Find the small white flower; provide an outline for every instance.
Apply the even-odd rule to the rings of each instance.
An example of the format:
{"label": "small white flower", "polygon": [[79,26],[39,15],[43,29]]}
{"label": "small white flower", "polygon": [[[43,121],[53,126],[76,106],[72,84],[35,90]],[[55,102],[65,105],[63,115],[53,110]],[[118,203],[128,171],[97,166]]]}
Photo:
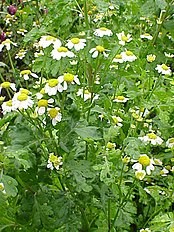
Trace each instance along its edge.
{"label": "small white flower", "polygon": [[0,184],[0,192],[1,190],[3,194],[4,193],[5,194],[6,193],[4,185],[1,181]]}
{"label": "small white flower", "polygon": [[50,79],[49,81],[48,79],[47,85],[46,83],[44,90],[45,88],[45,93],[46,93],[50,96],[58,94],[56,93],[58,92],[62,92],[63,90],[63,88],[61,84],[60,84],[58,79]]}
{"label": "small white flower", "polygon": [[0,46],[0,53],[5,46],[8,51],[11,49],[11,44],[15,46],[17,46],[17,43],[12,42],[10,39],[7,39],[1,43]]}
{"label": "small white flower", "polygon": [[62,157],[61,156],[57,157],[58,156],[54,155],[54,153],[50,153],[49,156],[47,167],[48,168],[52,170],[55,168],[57,170],[59,170],[60,166],[63,164],[62,159]]}
{"label": "small white flower", "polygon": [[75,56],[73,52],[69,51],[66,47],[57,47],[59,48],[54,48],[51,53],[51,56],[54,58],[52,59],[59,60],[63,57],[67,57],[71,58]]}
{"label": "small white flower", "polygon": [[167,140],[166,145],[168,148],[173,148],[174,146],[174,138],[171,138]]}
{"label": "small white flower", "polygon": [[97,36],[101,37],[106,36],[112,36],[113,35],[112,31],[104,27],[102,27],[100,28],[95,30],[94,35]]}
{"label": "small white flower", "polygon": [[52,99],[47,100],[45,99],[41,99],[37,102],[38,106],[36,109],[36,113],[37,111],[38,115],[42,115],[45,113],[47,106],[48,108],[49,103],[53,103],[55,101]]}
{"label": "small white flower", "polygon": [[48,108],[48,114],[50,117],[52,121],[52,125],[54,126],[58,123],[56,122],[60,122],[62,118],[62,114],[60,112],[60,108],[56,107],[54,108]]}
{"label": "small white flower", "polygon": [[140,140],[146,143],[150,142],[152,145],[161,145],[163,141],[161,138],[153,133],[148,133],[148,134],[142,137],[138,137]]}
{"label": "small white flower", "polygon": [[66,46],[70,49],[74,48],[77,52],[78,51],[82,49],[86,46],[86,39],[73,38],[67,41],[69,42],[64,46]]}
{"label": "small white flower", "polygon": [[80,85],[80,82],[77,75],[74,75],[69,73],[65,73],[63,76],[59,76],[58,79],[59,83],[62,84],[63,82],[63,90],[67,90],[68,84],[68,83],[75,84],[75,83],[79,85]]}
{"label": "small white flower", "polygon": [[173,58],[174,56],[174,54],[172,54],[164,52],[164,55],[169,58]]}
{"label": "small white flower", "polygon": [[152,158],[151,160],[146,154],[144,154],[140,155],[140,156],[137,163],[136,163],[131,167],[134,169],[138,171],[142,171],[143,169],[144,167],[146,172],[149,176],[151,174],[151,170],[152,171],[155,169],[154,164],[155,164]]}
{"label": "small white flower", "polygon": [[155,61],[156,57],[156,55],[150,54],[151,55],[147,55],[147,57],[146,57],[148,62],[150,62],[150,63],[154,61]]}
{"label": "small white flower", "polygon": [[135,171],[135,177],[140,180],[143,180],[146,175],[146,172],[143,170],[139,170]]}
{"label": "small white flower", "polygon": [[[81,89],[78,90],[77,95],[77,96],[81,96],[84,100],[85,101],[89,99],[91,99],[92,95],[86,88],[85,90],[81,88]],[[99,98],[99,95],[97,94],[93,97],[93,101]]]}
{"label": "small white flower", "polygon": [[160,171],[160,175],[163,176],[168,176],[166,175],[170,172],[165,168],[164,168]]}
{"label": "small white flower", "polygon": [[140,229],[140,232],[150,232],[152,231],[148,228],[144,228],[146,229]]}
{"label": "small white flower", "polygon": [[57,47],[60,47],[61,45],[61,41],[58,39],[52,36],[43,36],[40,38],[39,45],[39,46],[44,48],[48,47],[52,44]]}
{"label": "small white flower", "polygon": [[88,52],[92,54],[92,58],[96,58],[99,54],[103,54],[105,58],[106,57],[107,59],[108,55],[108,54],[105,53],[106,49],[102,46],[99,45],[97,46],[96,47],[91,49],[91,50]]}
{"label": "small white flower", "polygon": [[11,83],[7,81],[6,81],[0,84],[0,94],[2,89],[2,88],[9,89],[10,88],[14,91],[16,91],[15,83]]}
{"label": "small white flower", "polygon": [[134,61],[138,58],[132,53],[134,52],[129,51],[125,51],[127,52],[121,52],[121,54],[123,61],[124,61],[127,62],[125,61],[132,62]]}
{"label": "small white flower", "polygon": [[101,20],[102,20],[103,16],[104,18],[104,13],[99,13],[95,15],[95,19],[92,21],[97,22]]}
{"label": "small white flower", "polygon": [[116,127],[117,126],[122,127],[123,125],[121,122],[123,121],[120,117],[112,116],[113,121]]}
{"label": "small white flower", "polygon": [[19,29],[17,32],[17,33],[22,35],[22,36],[26,35],[24,34],[28,32],[28,31],[24,29]]}
{"label": "small white flower", "polygon": [[127,34],[127,37],[124,33],[124,31],[120,32],[122,33],[118,33],[116,34],[119,40],[119,44],[123,46],[128,42],[130,42],[132,39],[130,34]]}
{"label": "small white flower", "polygon": [[23,77],[25,81],[26,80],[29,80],[29,77],[30,75],[35,78],[39,78],[38,77],[35,73],[33,73],[29,70],[24,70],[20,72],[20,77]]}
{"label": "small white flower", "polygon": [[15,59],[21,59],[22,60],[25,56],[27,52],[27,50],[22,49],[15,55]]}
{"label": "small white flower", "polygon": [[114,143],[108,142],[106,146],[106,150],[112,149],[116,147],[116,144]]}
{"label": "small white flower", "polygon": [[122,58],[122,55],[121,54],[117,54],[114,58],[112,62],[121,63],[125,62],[124,61]]}
{"label": "small white flower", "polygon": [[116,96],[113,101],[114,102],[120,102],[124,103],[128,101],[130,99],[123,96]]}
{"label": "small white flower", "polygon": [[164,75],[171,75],[171,71],[170,67],[166,66],[168,65],[163,64],[161,65],[157,65],[157,67],[155,69],[159,72],[157,73],[162,73]]}
{"label": "small white flower", "polygon": [[44,53],[41,49],[39,52],[35,52],[34,55],[35,58],[37,58],[44,55]]}
{"label": "small white flower", "polygon": [[20,109],[18,110],[27,109],[28,107],[32,107],[34,102],[32,100],[30,96],[29,97],[26,93],[22,93],[21,91],[19,92],[14,94],[14,95],[12,99],[12,104],[15,110],[16,109]]}
{"label": "small white flower", "polygon": [[154,38],[148,33],[146,33],[139,36],[141,37],[139,38],[151,40]]}
{"label": "small white flower", "polygon": [[2,107],[2,111],[4,115],[9,112],[13,111],[14,109],[13,105],[12,104],[12,100],[8,100],[10,101],[3,102]]}

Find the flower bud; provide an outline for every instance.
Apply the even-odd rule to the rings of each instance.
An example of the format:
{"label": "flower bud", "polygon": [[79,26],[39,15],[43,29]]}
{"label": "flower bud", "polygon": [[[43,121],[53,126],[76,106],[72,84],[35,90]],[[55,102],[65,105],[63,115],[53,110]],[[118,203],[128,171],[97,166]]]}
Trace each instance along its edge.
{"label": "flower bud", "polygon": [[8,11],[10,15],[15,15],[17,11],[17,7],[13,5],[11,5],[8,7]]}

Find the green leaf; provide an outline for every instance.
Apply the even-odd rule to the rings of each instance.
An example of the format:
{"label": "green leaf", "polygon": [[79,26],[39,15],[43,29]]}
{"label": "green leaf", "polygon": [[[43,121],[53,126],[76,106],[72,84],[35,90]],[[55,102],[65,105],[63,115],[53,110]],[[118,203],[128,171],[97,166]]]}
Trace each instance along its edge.
{"label": "green leaf", "polygon": [[89,127],[79,127],[74,129],[75,132],[84,139],[86,139],[90,138],[94,140],[100,140],[102,138],[98,130],[100,128],[92,126],[87,126]]}
{"label": "green leaf", "polygon": [[2,176],[2,181],[4,184],[4,188],[6,192],[7,196],[11,196],[15,197],[17,195],[18,191],[19,190],[15,187],[18,185],[17,181],[13,178],[9,176],[5,175]]}

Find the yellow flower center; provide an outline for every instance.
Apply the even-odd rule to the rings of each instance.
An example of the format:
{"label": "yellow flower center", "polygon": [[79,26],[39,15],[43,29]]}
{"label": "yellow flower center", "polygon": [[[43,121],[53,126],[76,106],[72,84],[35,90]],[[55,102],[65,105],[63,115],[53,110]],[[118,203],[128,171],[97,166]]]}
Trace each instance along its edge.
{"label": "yellow flower center", "polygon": [[52,41],[50,40],[56,41],[56,38],[52,36],[47,36],[46,39],[46,41]]}
{"label": "yellow flower center", "polygon": [[127,163],[126,164],[130,162],[130,157],[125,157],[123,158],[122,159],[123,163]]}
{"label": "yellow flower center", "polygon": [[10,107],[12,106],[12,100],[10,100],[6,102],[6,105]]}
{"label": "yellow flower center", "polygon": [[6,39],[6,40],[2,42],[3,45],[8,44],[12,43],[11,42],[10,39]]}
{"label": "yellow flower center", "polygon": [[136,178],[140,180],[141,180],[145,177],[145,173],[141,171],[137,171],[135,174]]}
{"label": "yellow flower center", "polygon": [[25,89],[21,89],[20,92],[21,94],[25,94],[27,95],[31,92],[29,90]]}
{"label": "yellow flower center", "polygon": [[51,118],[55,118],[57,116],[58,110],[54,108],[53,108],[49,110],[49,113]]}
{"label": "yellow flower center", "polygon": [[20,32],[24,32],[26,30],[24,29],[19,29]]}
{"label": "yellow flower center", "polygon": [[103,31],[107,31],[108,29],[104,27],[101,27],[100,30]]}
{"label": "yellow flower center", "polygon": [[68,49],[64,47],[60,47],[56,50],[59,52],[68,52]]}
{"label": "yellow flower center", "polygon": [[58,83],[58,79],[51,79],[48,81],[48,85],[51,87],[55,87]]}
{"label": "yellow flower center", "polygon": [[4,190],[4,186],[3,183],[0,183],[0,191]]}
{"label": "yellow flower center", "polygon": [[73,44],[78,44],[80,41],[80,39],[78,38],[72,38],[71,41]]}
{"label": "yellow flower center", "polygon": [[74,79],[74,75],[70,74],[71,73],[67,73],[65,74],[64,75],[64,81],[68,82],[72,82]]}
{"label": "yellow flower center", "polygon": [[124,100],[126,98],[123,96],[117,96],[116,99],[120,100]]}
{"label": "yellow flower center", "polygon": [[30,75],[31,73],[31,71],[29,70],[24,70],[19,73],[22,75],[27,75],[25,74]]}
{"label": "yellow flower center", "polygon": [[42,99],[40,100],[39,100],[37,104],[38,104],[38,107],[46,107],[48,104],[48,100]]}
{"label": "yellow flower center", "polygon": [[147,58],[148,63],[149,62],[153,62],[155,60],[155,56],[151,55],[150,54]]}
{"label": "yellow flower center", "polygon": [[90,93],[87,89],[86,91],[85,89],[84,94],[89,94]]}
{"label": "yellow flower center", "polygon": [[20,101],[24,101],[27,100],[28,96],[26,94],[23,93],[21,94],[16,98]]}
{"label": "yellow flower center", "polygon": [[154,133],[150,133],[146,135],[150,138],[148,139],[156,139],[157,137]]}
{"label": "yellow flower center", "polygon": [[45,94],[45,89],[43,87],[40,91],[41,94]]}
{"label": "yellow flower center", "polygon": [[150,34],[149,33],[145,33],[144,36],[150,36]]}
{"label": "yellow flower center", "polygon": [[51,153],[49,157],[50,162],[54,163],[58,161],[58,157],[56,156],[52,153]]}
{"label": "yellow flower center", "polygon": [[96,45],[96,50],[101,53],[105,51],[105,48],[102,46],[98,45],[97,47]]}
{"label": "yellow flower center", "polygon": [[127,42],[128,41],[128,37],[124,35],[121,37],[121,40]]}
{"label": "yellow flower center", "polygon": [[161,68],[162,66],[162,70],[163,69],[167,71],[169,68],[164,64],[162,64]]}
{"label": "yellow flower center", "polygon": [[126,51],[126,55],[129,56],[133,56],[133,53],[130,51]]}
{"label": "yellow flower center", "polygon": [[12,83],[9,82],[3,82],[1,85],[2,88],[10,88],[10,84]]}
{"label": "yellow flower center", "polygon": [[120,54],[118,54],[114,57],[117,59],[122,59],[122,55]]}
{"label": "yellow flower center", "polygon": [[118,117],[113,116],[112,118],[115,124],[117,124],[119,122],[117,118]]}
{"label": "yellow flower center", "polygon": [[140,164],[142,164],[144,166],[149,166],[150,164],[150,158],[146,155],[141,155],[138,160]]}
{"label": "yellow flower center", "polygon": [[115,148],[115,144],[110,142],[108,142],[106,146],[109,150],[110,149]]}

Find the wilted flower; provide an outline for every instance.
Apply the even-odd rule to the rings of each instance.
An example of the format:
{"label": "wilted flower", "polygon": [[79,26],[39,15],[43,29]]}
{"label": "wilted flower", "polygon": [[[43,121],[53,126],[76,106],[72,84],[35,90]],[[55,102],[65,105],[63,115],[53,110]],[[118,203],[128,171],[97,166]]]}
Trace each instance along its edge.
{"label": "wilted flower", "polygon": [[126,42],[130,42],[132,39],[130,34],[127,34],[127,37],[124,33],[124,31],[120,32],[122,33],[118,33],[116,34],[119,40],[119,44],[124,46]]}
{"label": "wilted flower", "polygon": [[22,36],[26,35],[24,34],[28,32],[28,31],[24,29],[19,29],[17,32],[17,33],[22,35]]}
{"label": "wilted flower", "polygon": [[51,45],[52,44],[57,47],[60,47],[61,45],[61,41],[58,39],[52,36],[43,36],[40,38],[39,45],[39,46],[45,48]]}
{"label": "wilted flower", "polygon": [[20,72],[20,77],[23,77],[25,81],[26,80],[29,80],[29,77],[30,75],[35,78],[39,78],[38,77],[35,73],[33,73],[29,70],[24,70]]}
{"label": "wilted flower", "polygon": [[89,53],[93,53],[92,56],[92,58],[96,58],[99,54],[103,54],[105,56],[103,57],[108,57],[108,54],[105,53],[106,49],[102,46],[99,45],[97,46],[96,47],[91,49],[89,52]]}
{"label": "wilted flower", "polygon": [[[85,90],[81,88],[81,89],[78,90],[77,95],[78,96],[80,96],[85,99],[83,100],[85,101],[89,99],[91,99],[92,95],[91,92],[89,92],[86,88]],[[99,95],[97,93],[95,96],[94,94],[93,100],[94,100],[98,99]]]}
{"label": "wilted flower", "polygon": [[15,5],[11,5],[8,7],[8,11],[10,15],[15,15],[17,11],[17,7]]}
{"label": "wilted flower", "polygon": [[171,75],[171,71],[170,67],[166,66],[168,65],[163,64],[161,65],[157,65],[157,67],[155,69],[159,72],[157,73],[162,73],[164,75]]}
{"label": "wilted flower", "polygon": [[116,127],[117,126],[122,127],[123,125],[121,122],[123,121],[120,117],[112,116],[113,121]]}
{"label": "wilted flower", "polygon": [[6,192],[4,186],[4,185],[1,181],[0,184],[0,191],[3,191],[1,192],[5,194]]}
{"label": "wilted flower", "polygon": [[167,140],[166,145],[168,148],[173,148],[174,146],[174,138],[171,138]]}
{"label": "wilted flower", "polygon": [[41,99],[37,102],[38,108],[37,106],[36,111],[39,115],[43,115],[44,114],[49,103],[53,103],[55,101],[52,99],[47,100],[45,99]]}
{"label": "wilted flower", "polygon": [[101,37],[106,36],[112,36],[113,35],[112,31],[104,27],[102,27],[100,28],[95,30],[94,35],[97,36]]}
{"label": "wilted flower", "polygon": [[112,149],[116,147],[116,144],[114,143],[108,142],[106,146],[106,148],[107,150]]}
{"label": "wilted flower", "polygon": [[69,51],[66,47],[57,47],[59,48],[54,48],[51,53],[51,56],[54,58],[52,59],[59,60],[63,57],[67,57],[71,58],[75,56],[73,52]]}
{"label": "wilted flower", "polygon": [[168,176],[166,175],[170,172],[165,168],[164,168],[160,171],[160,175],[163,176]]}
{"label": "wilted flower", "polygon": [[142,137],[138,137],[140,140],[146,143],[150,142],[152,145],[161,145],[163,141],[160,137],[153,133],[148,133],[148,134]]}
{"label": "wilted flower", "polygon": [[0,84],[0,94],[2,89],[2,88],[9,89],[10,88],[14,91],[16,91],[15,83],[11,83],[11,82],[6,81]]}
{"label": "wilted flower", "polygon": [[67,41],[69,42],[65,45],[70,49],[74,48],[77,52],[78,51],[82,49],[86,46],[86,39],[73,38]]}
{"label": "wilted flower", "polygon": [[122,59],[122,55],[120,54],[118,54],[114,57],[113,62],[122,63],[125,61]]}
{"label": "wilted flower", "polygon": [[128,101],[130,99],[123,96],[115,96],[114,100],[112,101],[115,102],[120,102],[124,103]]}

